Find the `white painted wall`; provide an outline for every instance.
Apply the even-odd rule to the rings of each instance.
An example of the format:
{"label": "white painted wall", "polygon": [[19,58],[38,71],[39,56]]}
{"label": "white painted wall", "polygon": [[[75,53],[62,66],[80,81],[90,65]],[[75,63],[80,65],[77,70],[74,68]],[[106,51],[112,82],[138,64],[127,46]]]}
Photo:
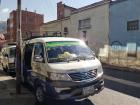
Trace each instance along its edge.
{"label": "white painted wall", "polygon": [[[85,11],[74,14],[71,17],[71,28],[73,37],[77,37],[79,38],[81,33],[83,32],[81,31],[87,31],[87,39],[89,43],[89,45],[91,48],[96,50],[97,53],[101,47],[102,49],[106,43],[107,44],[108,44],[108,40],[109,28],[109,6],[108,4],[104,4],[104,5],[96,7],[91,9],[85,10]],[[78,27],[79,20],[86,19],[86,18],[90,18],[91,20],[91,28],[87,29],[85,29],[79,30]]]}

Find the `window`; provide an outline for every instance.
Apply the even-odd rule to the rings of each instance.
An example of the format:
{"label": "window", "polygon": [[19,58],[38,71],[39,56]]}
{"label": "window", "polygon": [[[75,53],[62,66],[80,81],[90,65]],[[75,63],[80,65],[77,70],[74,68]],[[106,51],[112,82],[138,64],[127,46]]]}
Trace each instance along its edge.
{"label": "window", "polygon": [[35,44],[34,57],[34,62],[35,60],[36,57],[40,57],[44,59],[44,48],[42,43],[38,43],[36,44]]}
{"label": "window", "polygon": [[127,30],[130,31],[135,30],[139,30],[139,20],[136,20],[132,21],[128,21],[127,24]]}
{"label": "window", "polygon": [[79,20],[79,29],[90,28],[91,26],[90,22],[90,18],[82,20]]}
{"label": "window", "polygon": [[66,27],[64,27],[64,32],[65,38],[68,34],[68,28]]}

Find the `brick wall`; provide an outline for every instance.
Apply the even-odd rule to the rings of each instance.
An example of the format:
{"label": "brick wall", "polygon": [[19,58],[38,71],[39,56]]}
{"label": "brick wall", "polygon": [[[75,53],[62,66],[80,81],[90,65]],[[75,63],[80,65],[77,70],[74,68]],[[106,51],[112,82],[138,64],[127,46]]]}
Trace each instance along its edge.
{"label": "brick wall", "polygon": [[63,3],[62,5],[62,2],[58,2],[60,3],[57,3],[57,19],[63,19],[64,17],[64,11],[65,7]]}
{"label": "brick wall", "polygon": [[[27,38],[29,33],[39,34],[40,32],[40,27],[43,23],[44,19],[44,16],[40,14],[34,13],[36,12],[31,12],[24,10],[22,10],[22,25],[21,23],[22,36],[23,38]],[[17,11],[13,11],[10,13],[10,17],[8,21],[7,22],[7,26],[8,24],[7,28],[7,32],[10,36],[10,40],[12,41],[16,41],[16,37],[17,31],[16,33],[17,23]]]}

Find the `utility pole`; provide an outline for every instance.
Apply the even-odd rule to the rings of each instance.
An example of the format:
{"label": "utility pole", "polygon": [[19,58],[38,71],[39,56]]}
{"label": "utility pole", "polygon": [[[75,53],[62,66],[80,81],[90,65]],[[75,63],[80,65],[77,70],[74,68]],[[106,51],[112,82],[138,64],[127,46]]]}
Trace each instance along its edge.
{"label": "utility pole", "polygon": [[17,15],[17,29],[16,44],[16,93],[19,94],[21,93],[21,48],[22,44],[21,46],[22,42],[21,29],[21,0],[17,0],[17,13],[16,11]]}
{"label": "utility pole", "polygon": [[61,22],[61,37],[62,35],[62,16],[60,20]]}

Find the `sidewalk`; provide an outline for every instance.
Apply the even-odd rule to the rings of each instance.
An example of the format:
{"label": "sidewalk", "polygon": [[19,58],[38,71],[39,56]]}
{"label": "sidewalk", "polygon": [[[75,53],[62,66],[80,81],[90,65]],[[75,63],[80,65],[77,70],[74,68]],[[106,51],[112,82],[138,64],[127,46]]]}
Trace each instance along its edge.
{"label": "sidewalk", "polygon": [[35,102],[33,94],[31,94],[31,92],[27,89],[22,86],[21,93],[22,94],[18,95],[16,93],[16,83],[15,78],[11,78],[13,77],[6,75],[1,69],[0,72],[0,105],[35,105]]}

